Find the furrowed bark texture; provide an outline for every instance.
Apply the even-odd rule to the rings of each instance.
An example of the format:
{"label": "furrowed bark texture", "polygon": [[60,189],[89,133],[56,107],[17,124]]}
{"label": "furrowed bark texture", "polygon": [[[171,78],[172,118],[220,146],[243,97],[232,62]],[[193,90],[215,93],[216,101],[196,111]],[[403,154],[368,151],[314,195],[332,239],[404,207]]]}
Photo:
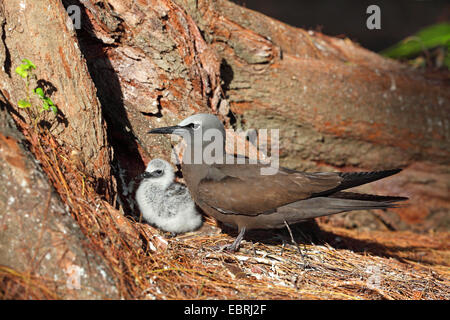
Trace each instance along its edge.
{"label": "furrowed bark texture", "polygon": [[[18,132],[13,121],[6,111],[6,102],[0,97],[0,176],[2,180],[0,187],[0,274],[2,281],[5,276],[14,279],[30,290],[37,289],[41,291],[40,298],[51,299],[118,299],[119,295],[108,265],[89,245],[88,240],[82,233],[78,225],[70,215],[60,198],[49,183],[45,175],[36,162],[32,154],[26,150],[24,137]],[[25,291],[20,298],[29,299]],[[5,287],[1,289],[4,294],[8,294]]]}
{"label": "furrowed bark texture", "polygon": [[153,127],[172,125],[191,114],[201,112],[221,111],[222,115],[228,113],[228,104],[222,98],[222,92],[220,84],[220,63],[214,51],[208,47],[193,20],[185,11],[172,1],[122,1],[114,0],[100,3],[96,1],[64,1],[65,6],[74,5],[83,6],[82,28],[78,33],[82,50],[86,58],[109,124],[109,132],[118,162],[118,171],[127,173],[119,178],[126,183],[144,170],[144,163],[155,157],[170,157],[170,140],[163,136],[148,135],[147,131]]}
{"label": "furrowed bark texture", "polygon": [[[0,74],[0,89],[10,105],[17,106],[17,101],[26,97],[25,82],[15,72],[16,67],[21,64],[21,60],[25,58],[30,60],[38,67],[35,71],[37,78],[59,109],[61,113],[55,122],[58,124],[52,127],[52,132],[62,145],[76,153],[86,168],[86,174],[96,178],[101,185],[110,180],[110,150],[106,141],[106,127],[96,95],[96,89],[90,78],[85,62],[81,55],[75,33],[67,27],[70,20],[61,2],[57,0],[43,1],[26,1],[12,0],[3,2],[0,6],[1,39],[0,48],[1,48],[0,63],[2,70]],[[16,108],[16,115],[27,118],[25,110]],[[40,104],[36,98],[33,103]]]}
{"label": "furrowed bark texture", "polygon": [[[25,139],[17,130],[10,116],[24,125],[22,129],[35,139],[40,139],[25,122],[29,122],[27,112],[17,107],[17,101],[26,97],[25,82],[14,71],[24,58],[30,59],[37,66],[36,73],[38,82],[60,110],[58,117],[47,119],[53,124],[49,130],[59,143],[73,158],[66,160],[79,162],[78,169],[87,180],[93,180],[98,192],[107,197],[113,187],[110,171],[110,149],[106,141],[106,127],[96,95],[96,90],[80,52],[75,33],[66,26],[67,13],[60,1],[19,1],[11,0],[0,3],[0,108],[0,172],[2,181],[0,189],[0,261],[2,281],[6,276],[29,289],[36,289],[47,298],[89,299],[120,298],[107,263],[90,246],[88,241],[48,181],[38,163],[27,149]],[[30,298],[25,291],[19,298]],[[6,288],[2,287],[2,293],[7,295]],[[43,150],[51,155],[52,150]],[[35,144],[28,140],[28,145]],[[40,103],[34,99],[32,103]]]}

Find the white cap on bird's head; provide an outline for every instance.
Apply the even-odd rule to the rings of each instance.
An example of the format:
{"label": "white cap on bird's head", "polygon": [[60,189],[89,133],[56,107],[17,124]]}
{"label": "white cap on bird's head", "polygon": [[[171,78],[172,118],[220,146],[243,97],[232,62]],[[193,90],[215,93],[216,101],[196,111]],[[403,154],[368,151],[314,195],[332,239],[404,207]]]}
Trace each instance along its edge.
{"label": "white cap on bird's head", "polygon": [[188,158],[190,163],[200,163],[204,161],[206,163],[212,163],[216,160],[223,160],[223,156],[225,148],[226,131],[224,126],[220,120],[214,115],[201,113],[190,116],[182,121],[177,125],[152,129],[147,133],[156,134],[173,134],[182,136],[186,143],[189,157]]}

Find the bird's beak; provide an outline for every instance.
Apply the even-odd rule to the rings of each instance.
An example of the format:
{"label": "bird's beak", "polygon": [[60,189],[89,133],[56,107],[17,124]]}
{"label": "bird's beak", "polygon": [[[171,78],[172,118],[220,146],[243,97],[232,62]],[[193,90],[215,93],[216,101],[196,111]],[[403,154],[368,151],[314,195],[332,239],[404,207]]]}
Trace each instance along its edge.
{"label": "bird's beak", "polygon": [[180,133],[181,130],[183,132],[187,129],[183,126],[176,125],[174,126],[164,127],[152,129],[146,133],[155,134],[176,134]]}
{"label": "bird's beak", "polygon": [[138,178],[141,180],[149,178],[153,176],[152,174],[146,171],[144,171]]}

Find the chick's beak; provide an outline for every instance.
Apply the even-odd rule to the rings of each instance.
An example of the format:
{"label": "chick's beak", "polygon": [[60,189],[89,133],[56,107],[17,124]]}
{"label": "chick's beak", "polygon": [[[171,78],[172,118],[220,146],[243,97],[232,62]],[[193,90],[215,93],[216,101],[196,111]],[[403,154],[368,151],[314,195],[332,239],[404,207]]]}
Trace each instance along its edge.
{"label": "chick's beak", "polygon": [[144,171],[140,176],[139,174],[139,179],[142,179],[140,180],[144,179],[149,178],[153,176],[152,174],[146,171]]}

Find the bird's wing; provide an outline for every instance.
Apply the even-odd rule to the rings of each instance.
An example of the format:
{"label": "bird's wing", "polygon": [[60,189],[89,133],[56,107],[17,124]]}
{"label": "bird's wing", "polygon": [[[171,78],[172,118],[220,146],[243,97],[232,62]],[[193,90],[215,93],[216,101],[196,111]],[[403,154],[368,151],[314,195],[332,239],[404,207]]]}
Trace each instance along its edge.
{"label": "bird's wing", "polygon": [[211,166],[205,178],[200,181],[197,191],[199,200],[225,214],[234,214],[255,215],[272,212],[281,206],[292,202],[308,198],[313,194],[318,193],[338,187],[343,179],[338,173],[327,172],[321,173],[304,173],[282,168],[274,175],[261,175],[261,169],[265,165],[237,165],[217,164]]}
{"label": "bird's wing", "polygon": [[401,171],[401,169],[367,172],[328,172],[312,173],[300,172],[280,167],[275,175],[261,175],[261,169],[268,165],[258,164],[251,165],[245,164],[220,164],[210,165],[208,173],[205,178],[200,181],[198,188],[198,194],[201,201],[225,214],[234,214],[255,215],[273,212],[281,206],[311,197],[330,196],[340,191],[381,179]]}

